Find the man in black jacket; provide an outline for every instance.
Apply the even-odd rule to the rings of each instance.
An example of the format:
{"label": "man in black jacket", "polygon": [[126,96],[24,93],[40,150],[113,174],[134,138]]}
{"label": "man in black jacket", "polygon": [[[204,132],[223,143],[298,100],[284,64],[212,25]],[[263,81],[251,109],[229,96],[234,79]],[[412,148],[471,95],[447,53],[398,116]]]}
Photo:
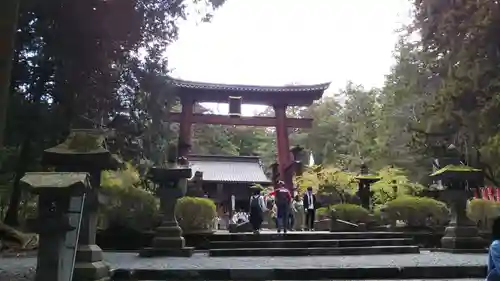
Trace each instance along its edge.
{"label": "man in black jacket", "polygon": [[306,230],[314,231],[315,212],[317,205],[316,195],[314,193],[313,195],[312,187],[308,187],[306,192],[303,197],[303,203],[305,214],[305,224]]}

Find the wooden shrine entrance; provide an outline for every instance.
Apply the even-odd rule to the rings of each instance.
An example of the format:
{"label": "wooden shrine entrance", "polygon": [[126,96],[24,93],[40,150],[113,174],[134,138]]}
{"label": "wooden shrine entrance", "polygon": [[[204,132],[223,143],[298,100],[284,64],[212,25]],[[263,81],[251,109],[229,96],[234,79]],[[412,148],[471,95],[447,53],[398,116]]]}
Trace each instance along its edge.
{"label": "wooden shrine entrance", "polygon": [[[180,113],[171,113],[169,121],[180,123],[179,136],[179,157],[187,157],[191,146],[192,124],[196,123],[207,124],[253,126],[275,127],[277,138],[278,163],[279,179],[284,181],[287,188],[292,189],[292,178],[285,173],[294,162],[291,158],[289,143],[288,128],[311,128],[313,119],[286,118],[286,110],[288,106],[309,106],[316,100],[320,99],[330,83],[302,86],[253,86],[205,83],[187,81],[175,79],[171,79],[171,84],[175,87],[183,108]],[[229,103],[229,115],[199,114],[193,114],[194,105],[197,102]],[[273,106],[275,113],[275,117],[260,117],[256,116],[250,117],[241,116],[241,107],[242,103]]]}

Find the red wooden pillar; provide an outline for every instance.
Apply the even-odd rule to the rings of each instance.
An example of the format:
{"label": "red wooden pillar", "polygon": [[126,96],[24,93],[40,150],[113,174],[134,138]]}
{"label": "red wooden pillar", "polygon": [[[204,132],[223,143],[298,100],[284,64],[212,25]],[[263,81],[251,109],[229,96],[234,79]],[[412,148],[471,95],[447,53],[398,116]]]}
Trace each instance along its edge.
{"label": "red wooden pillar", "polygon": [[286,169],[290,162],[289,141],[287,129],[286,118],[286,105],[274,105],[276,122],[277,147],[280,179],[284,181],[287,189],[291,190],[293,189],[292,182],[288,181],[286,175]]}
{"label": "red wooden pillar", "polygon": [[187,157],[188,154],[191,147],[191,129],[193,122],[193,118],[194,100],[189,98],[181,99],[181,103],[182,107],[181,111],[179,131],[178,150],[178,157]]}

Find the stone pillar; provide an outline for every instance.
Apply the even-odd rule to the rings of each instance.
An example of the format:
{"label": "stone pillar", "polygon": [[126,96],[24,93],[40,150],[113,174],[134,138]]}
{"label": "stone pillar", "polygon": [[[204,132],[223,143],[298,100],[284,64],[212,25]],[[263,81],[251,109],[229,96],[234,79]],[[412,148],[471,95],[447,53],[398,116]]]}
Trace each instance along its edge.
{"label": "stone pillar", "polygon": [[178,157],[183,158],[181,157],[187,158],[189,151],[191,147],[191,140],[192,132],[191,132],[193,121],[194,100],[190,98],[182,98],[181,101],[182,106],[181,113],[179,129],[178,153]]}
{"label": "stone pillar", "polygon": [[61,281],[65,281],[70,280],[75,264],[75,258],[79,232],[81,227],[81,218],[83,210],[83,204],[85,200],[85,194],[91,187],[89,181],[88,174],[84,173],[49,173],[28,173],[23,177],[21,181],[29,186],[31,192],[38,195],[38,216],[35,227],[36,231],[40,236],[35,281],[44,281],[48,280]]}
{"label": "stone pillar", "polygon": [[449,189],[442,192],[449,203],[452,216],[449,225],[446,227],[444,235],[441,240],[441,250],[446,252],[461,253],[467,253],[482,252],[486,251],[487,242],[479,236],[479,232],[476,226],[468,217],[466,213],[468,194],[463,190]]}
{"label": "stone pillar", "polygon": [[286,188],[293,192],[292,182],[289,182],[289,178],[287,181],[286,173],[286,169],[290,163],[289,140],[286,121],[286,105],[274,105],[276,120],[277,149],[278,155],[279,170],[280,174],[280,179],[284,181]]}
{"label": "stone pillar", "polygon": [[370,201],[369,187],[362,178],[361,180],[360,178],[358,185],[358,193],[362,207],[366,209],[370,209]]}
{"label": "stone pillar", "polygon": [[96,244],[97,213],[100,197],[98,191],[100,187],[101,171],[115,169],[120,165],[116,160],[104,146],[105,135],[103,131],[99,130],[92,130],[76,129],[72,130],[65,142],[54,147],[44,151],[42,162],[46,165],[55,167],[57,172],[85,172],[90,174],[90,183],[95,188],[88,192],[86,197],[78,243],[78,248],[76,256],[76,261],[73,278],[74,281],[86,281],[101,280],[109,278],[109,268],[103,261],[102,250]]}
{"label": "stone pillar", "polygon": [[152,181],[158,185],[158,190],[157,194],[160,198],[160,209],[162,216],[162,221],[160,226],[156,229],[151,248],[146,248],[140,251],[139,255],[142,257],[167,256],[188,257],[192,256],[194,248],[189,247],[185,247],[185,241],[182,235],[182,231],[175,217],[175,208],[177,200],[186,193],[187,183],[187,179],[192,177],[192,170],[187,167],[178,166],[173,163],[168,163],[166,167],[155,167],[150,170],[150,174]]}

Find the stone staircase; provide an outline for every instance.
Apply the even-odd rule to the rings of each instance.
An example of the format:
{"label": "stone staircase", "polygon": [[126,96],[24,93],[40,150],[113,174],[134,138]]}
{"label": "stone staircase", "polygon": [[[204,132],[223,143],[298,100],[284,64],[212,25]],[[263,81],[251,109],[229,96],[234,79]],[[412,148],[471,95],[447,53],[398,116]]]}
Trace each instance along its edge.
{"label": "stone staircase", "polygon": [[414,245],[412,239],[407,237],[404,233],[392,232],[290,232],[286,234],[279,234],[275,232],[265,231],[256,235],[252,233],[217,233],[211,236],[209,255],[214,257],[233,256],[291,256],[336,255],[365,255],[388,254],[419,253],[419,247]]}

